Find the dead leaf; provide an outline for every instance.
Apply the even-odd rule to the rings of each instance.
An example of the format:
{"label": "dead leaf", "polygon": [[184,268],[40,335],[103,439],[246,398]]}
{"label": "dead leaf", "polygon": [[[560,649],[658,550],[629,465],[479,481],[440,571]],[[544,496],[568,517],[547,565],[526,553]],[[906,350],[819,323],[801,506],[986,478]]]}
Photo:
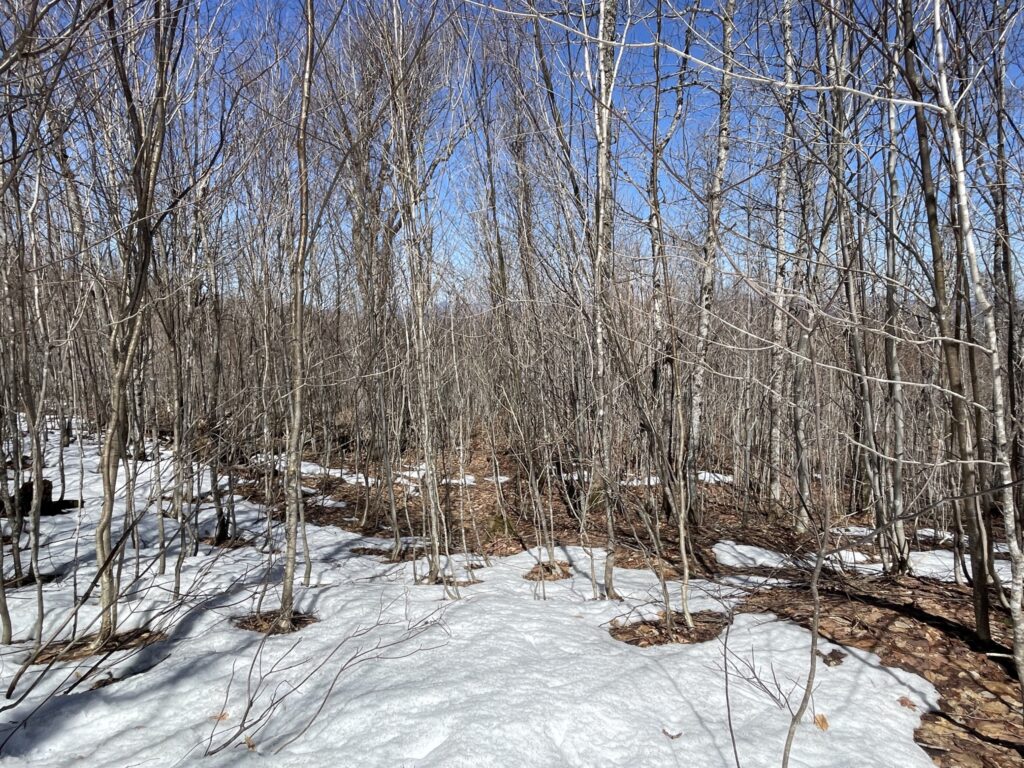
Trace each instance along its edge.
{"label": "dead leaf", "polygon": [[244,738],[245,743],[249,751],[256,751],[256,745],[252,737],[247,734]]}
{"label": "dead leaf", "polygon": [[907,696],[903,696],[898,699],[899,703],[902,707],[916,711],[918,706],[911,700]]}
{"label": "dead leaf", "polygon": [[814,720],[815,725],[822,731],[827,731],[829,728],[829,722],[827,718],[823,713],[818,713],[820,714],[815,715]]}
{"label": "dead leaf", "polygon": [[229,718],[229,714],[225,711],[222,711],[209,718],[217,722],[223,722]]}
{"label": "dead leaf", "polygon": [[664,728],[662,728],[662,733],[670,739],[674,740],[679,738],[682,736],[682,732],[677,733],[673,734],[669,732]]}
{"label": "dead leaf", "polygon": [[817,655],[822,659],[826,666],[832,667],[840,665],[848,654],[846,654],[838,649],[834,649],[827,654],[817,651]]}

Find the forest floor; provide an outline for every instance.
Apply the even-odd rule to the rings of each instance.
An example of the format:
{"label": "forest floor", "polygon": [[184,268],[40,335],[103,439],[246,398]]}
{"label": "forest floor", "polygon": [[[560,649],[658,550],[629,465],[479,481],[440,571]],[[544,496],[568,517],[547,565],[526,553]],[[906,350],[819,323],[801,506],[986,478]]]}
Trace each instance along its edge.
{"label": "forest floor", "polygon": [[[165,573],[157,568],[158,517],[144,514],[125,551],[119,626],[128,641],[87,656],[89,648],[49,654],[48,665],[32,664],[37,592],[33,585],[8,590],[16,643],[0,651],[0,680],[9,692],[0,726],[0,756],[10,765],[177,765],[266,763],[277,765],[468,765],[778,766],[791,717],[804,691],[810,657],[809,541],[732,514],[726,477],[708,475],[709,521],[696,537],[690,601],[697,631],[665,630],[663,586],[653,567],[664,575],[673,611],[680,602],[678,556],[667,525],[661,561],[654,558],[642,525],[625,514],[616,535],[616,602],[602,599],[606,537],[596,519],[584,527],[552,496],[543,520],[520,515],[515,480],[497,483],[485,466],[440,488],[450,521],[445,583],[425,584],[416,469],[394,486],[402,505],[403,530],[391,531],[382,510],[388,494],[370,478],[306,463],[309,585],[297,587],[298,607],[308,618],[295,634],[265,635],[252,615],[273,610],[280,594],[280,515],[267,516],[260,485],[239,485],[234,501],[240,536],[230,547],[212,547],[213,502],[200,501],[201,542],[180,548],[176,521],[161,518],[168,547]],[[861,544],[832,564],[821,581],[822,618],[812,703],[795,734],[793,766],[1021,766],[1024,741],[1017,690],[1007,670],[1005,620],[994,614],[995,642],[986,648],[973,641],[969,591],[952,582],[952,552],[939,546],[915,554],[916,577],[879,578],[871,544]],[[54,577],[44,584],[43,638],[61,640],[95,631],[95,597],[82,598],[97,571],[91,536],[101,497],[96,445],[84,442],[69,449],[68,495],[82,497],[83,507],[42,520],[41,571]],[[136,512],[160,501],[157,463],[144,462],[132,498]],[[121,526],[129,511],[123,493],[116,508]],[[9,544],[4,562],[5,579],[12,575]],[[404,551],[391,558],[396,534]],[[51,455],[46,473],[56,479]]]}
{"label": "forest floor", "polygon": [[[909,533],[915,541],[911,558],[914,574],[897,579],[881,576],[878,546],[864,535],[870,531],[870,520],[844,518],[830,542],[832,549],[846,548],[837,557],[840,567],[826,568],[821,579],[819,635],[829,641],[873,652],[887,665],[916,673],[935,685],[940,694],[939,709],[924,714],[914,739],[942,768],[1007,768],[1024,765],[1024,719],[1021,714],[1020,692],[1011,658],[1012,639],[1009,616],[992,591],[992,643],[980,643],[975,636],[971,588],[954,582],[954,555],[949,534],[925,527]],[[810,629],[814,608],[808,580],[818,542],[755,514],[737,514],[743,504],[724,473],[707,473],[703,491],[709,525],[694,535],[691,573],[714,580],[726,576],[761,576],[767,581],[732,609],[738,613],[772,613]],[[478,555],[519,553],[549,540],[558,545],[607,547],[608,536],[598,513],[583,526],[557,494],[544,497],[546,519],[541,527],[534,515],[517,515],[511,510],[527,508],[514,485],[481,482],[467,472],[468,483],[449,483],[442,488],[442,500],[454,524],[447,539]],[[342,482],[312,462],[310,481],[324,494],[347,499],[347,512],[310,503],[311,519],[362,533],[391,534],[384,512],[386,497],[379,486]],[[680,579],[678,537],[670,525],[659,533],[663,557],[658,557],[641,515],[619,517],[617,567],[659,569],[670,580]],[[402,536],[412,536],[424,526],[418,496],[407,497],[414,471],[396,489],[402,503]],[[616,633],[643,647],[675,641],[657,622],[637,622],[637,631]],[[661,502],[642,483],[626,482],[623,510]],[[482,477],[495,477],[482,462],[472,467]],[[997,569],[1004,580],[1009,578],[1008,563],[997,560]],[[712,622],[713,638],[722,629]]]}

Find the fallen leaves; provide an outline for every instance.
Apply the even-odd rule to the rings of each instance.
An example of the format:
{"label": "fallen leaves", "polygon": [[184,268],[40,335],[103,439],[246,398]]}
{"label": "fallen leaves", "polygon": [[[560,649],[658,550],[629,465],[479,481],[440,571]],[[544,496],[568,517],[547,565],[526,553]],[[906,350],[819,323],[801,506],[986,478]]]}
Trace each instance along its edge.
{"label": "fallen leaves", "polygon": [[826,666],[833,667],[840,665],[846,657],[848,655],[838,649],[834,649],[827,654],[817,651],[818,657],[822,659]]}
{"label": "fallen leaves", "polygon": [[564,561],[544,561],[538,563],[528,572],[524,575],[524,579],[532,581],[555,581],[569,578],[572,574],[569,563]]}
{"label": "fallen leaves", "polygon": [[632,623],[624,625],[613,621],[610,627],[610,633],[613,638],[641,648],[671,643],[703,643],[718,637],[728,623],[728,618],[713,611],[701,611],[690,614],[694,625],[691,630],[685,626],[681,617],[675,615],[672,628],[666,626],[663,612],[659,619]]}

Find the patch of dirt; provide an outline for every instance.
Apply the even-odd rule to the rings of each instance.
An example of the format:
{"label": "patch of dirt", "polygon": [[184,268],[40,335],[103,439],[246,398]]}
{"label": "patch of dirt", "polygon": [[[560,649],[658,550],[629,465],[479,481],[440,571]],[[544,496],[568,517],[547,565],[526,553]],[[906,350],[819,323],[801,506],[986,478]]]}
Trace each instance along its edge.
{"label": "patch of dirt", "polygon": [[538,563],[525,574],[523,578],[530,581],[555,581],[570,578],[571,574],[569,563],[562,561],[544,561]]}
{"label": "patch of dirt", "polygon": [[[974,638],[970,589],[908,577],[896,581],[887,579],[829,579],[822,585],[819,635],[832,642],[877,653],[883,664],[916,673],[932,683],[939,690],[941,711],[925,713],[915,738],[941,768],[1019,768],[1024,762],[1024,727],[1022,723],[1019,686],[1007,668],[1009,629],[1006,613],[993,611],[994,643],[982,644]],[[738,610],[773,613],[809,628],[813,611],[811,596],[805,587],[771,589],[750,596]],[[901,705],[914,707],[912,702],[900,700]]]}
{"label": "patch of dirt", "polygon": [[269,635],[287,634],[298,631],[319,621],[318,617],[312,614],[293,613],[289,626],[282,626],[279,620],[281,615],[280,611],[267,611],[259,613],[253,613],[232,620],[232,624],[241,629]]}
{"label": "patch of dirt", "polygon": [[729,618],[725,615],[709,611],[702,611],[691,614],[694,625],[692,629],[686,626],[681,616],[675,616],[671,626],[665,621],[664,614],[657,620],[650,620],[625,624],[613,624],[610,629],[611,636],[620,641],[642,648],[673,643],[692,644],[705,642],[716,638],[729,623]]}
{"label": "patch of dirt", "polygon": [[101,645],[96,645],[97,635],[91,635],[69,641],[51,644],[41,649],[34,659],[32,664],[46,664],[56,661],[78,661],[92,656],[126,650],[141,648],[166,639],[167,635],[163,632],[137,629],[119,633]]}

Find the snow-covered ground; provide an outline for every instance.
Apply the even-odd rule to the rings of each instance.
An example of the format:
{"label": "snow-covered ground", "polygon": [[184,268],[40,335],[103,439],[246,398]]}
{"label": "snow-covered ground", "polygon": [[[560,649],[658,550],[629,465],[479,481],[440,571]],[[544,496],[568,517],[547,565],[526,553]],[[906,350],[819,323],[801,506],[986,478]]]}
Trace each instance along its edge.
{"label": "snow-covered ground", "polygon": [[[736,568],[764,568],[773,569],[796,568],[813,568],[816,560],[814,555],[800,557],[782,554],[762,547],[740,544],[726,539],[714,545],[713,550],[717,560],[723,565]],[[869,556],[861,552],[850,550],[842,550],[826,554],[825,566],[834,569],[858,568],[873,565]]]}
{"label": "snow-covered ground", "polygon": [[[776,569],[813,567],[815,559],[814,554],[802,557],[787,555],[757,546],[740,544],[730,541],[719,541],[713,549],[717,560],[723,565],[736,568],[759,568]],[[911,550],[909,558],[912,573],[917,576],[951,583],[955,581],[956,555],[952,550],[938,549],[934,550]],[[826,566],[833,569],[841,569],[869,574],[879,574],[883,572],[883,563],[859,551],[845,549],[829,553],[826,557]],[[1011,577],[1011,565],[1008,560],[996,559],[993,564],[997,574],[1004,583],[1008,583]],[[859,536],[870,529],[855,529],[855,533],[848,535]],[[966,567],[970,569],[971,559],[968,554],[964,555]],[[848,533],[851,529],[840,529]]]}
{"label": "snow-covered ground", "polygon": [[[543,553],[531,552],[488,561],[456,555],[450,562],[455,578],[480,582],[460,587],[455,600],[441,586],[417,585],[423,562],[392,564],[351,550],[388,544],[333,528],[309,527],[310,586],[297,588],[298,607],[320,619],[295,634],[269,637],[234,627],[232,619],[252,612],[263,584],[269,584],[263,610],[275,607],[281,570],[264,536],[266,524],[256,506],[238,499],[239,524],[254,546],[221,551],[205,545],[182,565],[183,599],[173,599],[175,544],[169,548],[166,575],[156,575],[156,517],[150,510],[141,521],[140,577],[133,582],[137,552],[129,546],[123,569],[122,628],[152,624],[168,632],[167,639],[137,651],[57,665],[42,678],[34,666],[21,678],[0,722],[4,766],[154,766],[194,764],[207,752],[206,765],[341,766],[735,766],[777,766],[807,671],[810,633],[768,615],[737,614],[727,634],[700,644],[637,648],[611,638],[610,624],[656,616],[661,590],[652,572],[616,569],[622,603],[595,599],[603,569],[603,553],[568,547],[555,553],[571,565],[572,578],[548,583],[522,579]],[[915,675],[882,666],[873,654],[848,648],[839,666],[819,665],[810,709],[797,734],[792,766],[931,766],[931,761],[912,739],[921,713],[938,702],[935,688]],[[95,445],[85,444],[82,492],[74,475],[79,447],[69,449],[71,496],[84,496],[85,508],[42,520],[43,571],[60,571],[65,578],[45,586],[45,639],[65,623],[73,602],[95,575],[92,534],[101,499]],[[17,643],[0,651],[0,680],[6,689],[26,656],[36,607],[33,587],[9,592]],[[755,581],[734,576],[719,583],[693,581],[690,609],[726,612]],[[146,463],[135,492],[138,510],[154,496],[155,464]],[[98,611],[90,599],[77,623],[80,634]],[[204,534],[212,527],[212,510],[203,505]],[[671,583],[671,597],[678,605],[680,586]],[[166,519],[168,537],[173,538],[177,524]],[[122,497],[115,517],[125,517]]]}
{"label": "snow-covered ground", "polygon": [[[931,550],[911,551],[909,558],[912,573],[917,576],[951,583],[955,581],[955,572],[957,568],[955,553],[951,550]],[[1011,578],[1011,563],[1007,560],[995,559],[993,563],[994,569],[1002,582],[1007,585]],[[873,562],[857,565],[858,569],[866,573],[882,573],[882,564]],[[971,555],[964,554],[965,563],[968,573],[971,566]]]}

